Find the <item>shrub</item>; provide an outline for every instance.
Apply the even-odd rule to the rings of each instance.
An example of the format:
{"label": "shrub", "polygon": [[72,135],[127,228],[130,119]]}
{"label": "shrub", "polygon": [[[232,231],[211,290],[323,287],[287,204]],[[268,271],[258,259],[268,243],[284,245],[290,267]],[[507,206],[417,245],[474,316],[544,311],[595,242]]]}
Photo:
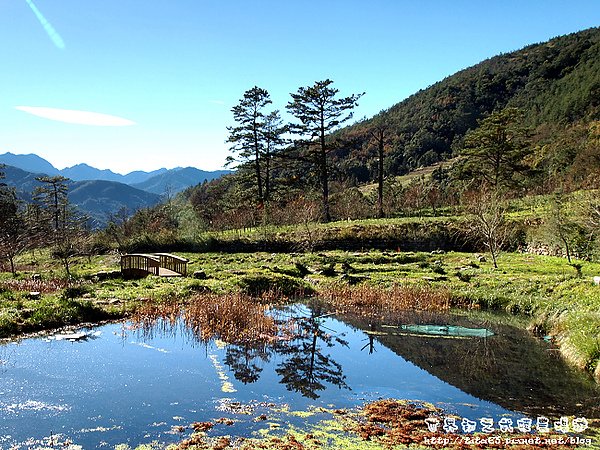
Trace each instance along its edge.
{"label": "shrub", "polygon": [[275,294],[284,297],[296,297],[306,295],[310,295],[314,293],[313,289],[307,284],[300,279],[283,274],[268,272],[256,272],[243,275],[238,279],[237,283],[243,293],[253,296],[261,297],[267,294]]}
{"label": "shrub", "polygon": [[193,281],[186,286],[187,290],[191,293],[207,293],[211,292],[211,290],[208,286],[197,280]]}
{"label": "shrub", "polygon": [[92,292],[90,286],[86,285],[73,285],[75,286],[70,286],[64,289],[62,293],[62,299],[71,299],[80,298],[87,294]]}

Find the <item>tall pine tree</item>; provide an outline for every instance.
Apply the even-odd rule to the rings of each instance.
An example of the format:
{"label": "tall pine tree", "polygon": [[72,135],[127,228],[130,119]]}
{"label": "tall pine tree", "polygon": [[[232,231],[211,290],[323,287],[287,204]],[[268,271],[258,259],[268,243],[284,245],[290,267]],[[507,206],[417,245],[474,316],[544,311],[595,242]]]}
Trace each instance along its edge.
{"label": "tall pine tree", "polygon": [[264,192],[265,200],[270,200],[273,188],[272,184],[273,160],[288,141],[283,136],[288,130],[288,126],[283,123],[279,110],[275,110],[265,116],[264,129],[264,151],[263,155],[264,165],[264,179],[265,187]]}
{"label": "tall pine tree", "polygon": [[479,122],[479,127],[467,133],[464,140],[464,147],[461,155],[466,157],[463,164],[463,177],[468,178],[489,186],[495,191],[518,187],[530,169],[523,161],[530,151],[529,146],[529,131],[522,125],[523,119],[523,112],[515,108],[507,108],[501,111],[495,112]]}
{"label": "tall pine tree", "polygon": [[[43,184],[34,191],[34,200],[39,204],[41,213],[38,217],[42,220],[50,219],[51,228],[45,235],[45,243],[52,247],[54,256],[61,260],[67,276],[71,277],[70,268],[70,261],[72,257],[82,254],[89,234],[86,229],[87,217],[81,215],[70,203],[68,199],[68,183],[69,179],[61,176],[41,177],[35,178]],[[45,224],[39,224],[38,228],[42,230]]]}
{"label": "tall pine tree", "polygon": [[229,135],[228,142],[233,144],[230,151],[236,155],[228,157],[228,164],[236,162],[253,164],[258,204],[262,204],[265,200],[265,184],[263,180],[263,163],[265,147],[265,119],[264,108],[271,103],[269,92],[256,86],[245,92],[243,98],[231,109],[237,126],[228,127]]}
{"label": "tall pine tree", "polygon": [[336,98],[339,90],[331,87],[333,81],[328,79],[323,81],[318,81],[312,86],[300,87],[297,92],[291,94],[292,99],[285,108],[301,123],[290,124],[290,130],[299,136],[299,146],[304,146],[308,152],[308,157],[317,168],[321,185],[322,197],[322,218],[323,222],[329,222],[331,218],[329,203],[329,187],[330,167],[328,155],[334,148],[327,140],[326,136],[352,117],[352,109],[357,105],[357,101],[364,94],[356,94],[342,98]]}
{"label": "tall pine tree", "polygon": [[[8,260],[12,274],[16,275],[15,257],[26,249],[29,242],[27,238],[28,232],[26,225],[21,212],[15,190],[4,183],[0,181],[0,259],[4,259]],[[0,180],[4,179],[4,174],[0,169]]]}
{"label": "tall pine tree", "polygon": [[35,179],[42,184],[33,191],[33,198],[49,216],[52,229],[52,231],[56,232],[61,229],[64,222],[65,211],[67,207],[68,203],[67,195],[68,191],[68,187],[67,182],[71,180],[62,176],[42,176]]}
{"label": "tall pine tree", "polygon": [[377,218],[384,218],[383,198],[384,184],[384,162],[385,152],[391,142],[391,124],[388,116],[383,112],[373,118],[373,125],[370,131],[371,139],[369,143],[377,148],[377,182],[378,186],[377,193]]}

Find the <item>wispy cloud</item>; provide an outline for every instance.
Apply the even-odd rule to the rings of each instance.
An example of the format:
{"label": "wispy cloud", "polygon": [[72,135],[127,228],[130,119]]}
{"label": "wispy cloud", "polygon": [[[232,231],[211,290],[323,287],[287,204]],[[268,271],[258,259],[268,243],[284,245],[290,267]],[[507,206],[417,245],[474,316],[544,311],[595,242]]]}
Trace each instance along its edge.
{"label": "wispy cloud", "polygon": [[75,124],[95,126],[128,126],[135,125],[135,121],[112,115],[86,111],[61,109],[46,107],[20,106],[16,106],[15,109],[40,117],[51,120]]}
{"label": "wispy cloud", "polygon": [[25,0],[28,5],[52,41],[56,47],[62,50],[65,49],[65,45],[64,41],[60,35],[55,29],[48,21],[43,15],[32,1],[33,0]]}

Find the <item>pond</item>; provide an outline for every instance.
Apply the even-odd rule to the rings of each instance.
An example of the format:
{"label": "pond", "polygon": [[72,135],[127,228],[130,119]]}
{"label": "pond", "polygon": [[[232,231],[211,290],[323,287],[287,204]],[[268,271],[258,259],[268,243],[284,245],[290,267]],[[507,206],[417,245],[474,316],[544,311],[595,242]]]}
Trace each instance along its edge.
{"label": "pond", "polygon": [[478,318],[443,315],[412,316],[409,323],[438,325],[443,322],[455,326],[489,329],[488,336],[442,336],[386,324],[369,324],[359,317],[335,317],[301,306],[294,306],[281,313],[293,318],[296,332],[293,339],[285,339],[266,345],[228,345],[215,339],[203,343],[178,320],[168,322],[158,319],[153,327],[137,328],[128,322],[83,329],[70,339],[63,335],[37,337],[0,344],[0,448],[33,448],[37,446],[68,442],[87,448],[111,448],[120,443],[135,445],[156,441],[162,443],[176,442],[191,434],[190,423],[221,419],[228,424],[213,432],[245,437],[276,422],[301,424],[311,419],[289,411],[307,411],[316,407],[337,408],[354,407],[379,398],[394,398],[428,402],[469,419],[546,415],[555,418],[562,414],[598,417],[599,392],[594,382],[563,364],[550,345],[517,328]]}

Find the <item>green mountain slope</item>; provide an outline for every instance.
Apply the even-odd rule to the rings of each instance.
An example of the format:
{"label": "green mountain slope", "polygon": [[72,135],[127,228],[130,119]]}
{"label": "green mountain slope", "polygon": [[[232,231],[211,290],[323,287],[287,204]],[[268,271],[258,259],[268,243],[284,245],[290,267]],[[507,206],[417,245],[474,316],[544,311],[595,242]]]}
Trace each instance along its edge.
{"label": "green mountain slope", "polygon": [[[460,148],[465,131],[477,127],[477,121],[492,112],[510,106],[522,108],[526,113],[527,124],[534,127],[543,124],[563,125],[582,120],[597,120],[600,116],[600,28],[594,28],[553,39],[547,42],[528,46],[520,50],[491,58],[455,74],[413,95],[378,115],[389,120],[391,145],[387,163],[389,173],[398,175],[420,166],[425,166],[450,157],[455,150]],[[375,120],[370,119],[341,130],[339,134],[352,140],[354,151],[339,160],[339,166],[363,181],[373,176],[372,170],[365,171],[370,157],[365,150]]]}
{"label": "green mountain slope", "polygon": [[[328,137],[337,150],[327,155],[330,168],[329,198],[334,219],[370,217],[375,213],[376,192],[371,185],[378,175],[377,152],[372,133],[385,121],[387,126],[383,173],[386,180],[383,201],[386,215],[420,214],[425,204],[434,209],[446,203],[455,204],[460,188],[455,171],[447,169],[461,152],[466,133],[477,128],[481,120],[508,107],[520,108],[524,113],[523,124],[532,131],[532,140],[527,139],[524,166],[528,167],[522,184],[528,192],[549,193],[559,187],[568,190],[596,187],[600,171],[600,51],[600,28],[593,28],[490,58],[472,67],[463,70],[415,94],[375,116],[339,130]],[[316,220],[322,192],[317,164],[303,155],[303,146],[292,145],[278,154],[272,168],[273,196],[267,218],[274,223],[300,223]],[[261,220],[261,206],[256,206],[254,166],[247,164],[239,166],[236,172],[185,191],[184,196],[204,223],[217,228],[250,226]],[[435,165],[443,161],[445,167],[438,166],[437,181],[433,185],[423,176],[434,172]]]}
{"label": "green mountain slope", "polygon": [[100,227],[106,225],[110,216],[124,209],[130,214],[139,209],[153,206],[158,203],[160,198],[158,195],[141,190],[122,183],[100,180],[74,182],[70,185],[69,200],[75,205],[90,216],[94,225]]}

